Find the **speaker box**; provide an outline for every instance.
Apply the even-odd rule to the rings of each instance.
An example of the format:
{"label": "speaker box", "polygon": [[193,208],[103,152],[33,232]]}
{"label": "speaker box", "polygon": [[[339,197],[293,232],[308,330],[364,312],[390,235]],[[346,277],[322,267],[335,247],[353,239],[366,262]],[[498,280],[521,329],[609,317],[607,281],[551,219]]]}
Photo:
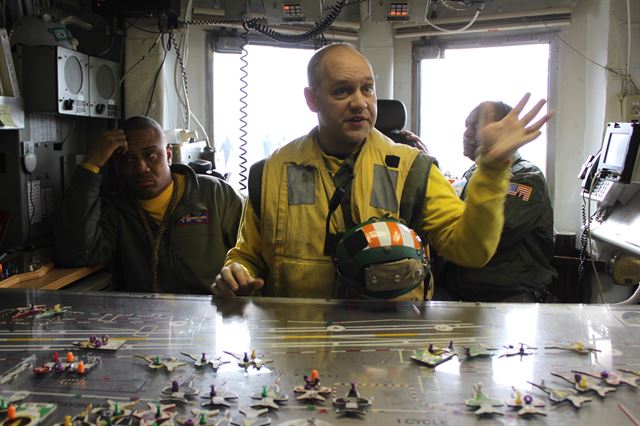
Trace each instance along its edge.
{"label": "speaker box", "polygon": [[92,117],[97,117],[115,119],[120,118],[121,112],[120,89],[120,66],[118,63],[91,56],[89,58],[89,90],[90,108],[89,115]]}
{"label": "speaker box", "polygon": [[80,116],[89,116],[89,89],[88,56],[59,46],[30,46],[24,48],[22,56],[23,84],[25,91],[25,109],[29,112],[56,113]]}

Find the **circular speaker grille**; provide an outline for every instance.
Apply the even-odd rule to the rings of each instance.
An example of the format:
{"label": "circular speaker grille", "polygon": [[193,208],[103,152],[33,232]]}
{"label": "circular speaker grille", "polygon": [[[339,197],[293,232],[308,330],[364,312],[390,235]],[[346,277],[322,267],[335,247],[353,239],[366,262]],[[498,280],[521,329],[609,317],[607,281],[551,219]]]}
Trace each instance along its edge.
{"label": "circular speaker grille", "polygon": [[64,72],[65,82],[67,86],[68,90],[74,94],[78,94],[82,88],[83,82],[83,76],[81,64],[77,58],[73,56],[69,56],[66,60],[64,67]]}
{"label": "circular speaker grille", "polygon": [[102,98],[112,98],[115,90],[115,79],[112,71],[109,67],[105,65],[101,65],[98,69],[96,76],[96,85],[99,93]]}

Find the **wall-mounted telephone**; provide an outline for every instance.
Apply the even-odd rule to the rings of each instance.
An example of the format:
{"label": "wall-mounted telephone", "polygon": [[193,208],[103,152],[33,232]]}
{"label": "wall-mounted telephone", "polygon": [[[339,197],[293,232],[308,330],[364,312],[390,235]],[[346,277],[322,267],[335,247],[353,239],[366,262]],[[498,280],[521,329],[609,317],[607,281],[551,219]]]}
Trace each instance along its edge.
{"label": "wall-mounted telephone", "polygon": [[581,168],[577,178],[582,179],[582,185],[583,195],[590,200],[596,202],[599,210],[614,204],[624,186],[609,179],[606,179],[599,166],[601,151],[594,155],[590,155]]}
{"label": "wall-mounted telephone", "polygon": [[582,186],[583,190],[588,191],[591,186],[592,181],[598,169],[598,165],[600,157],[600,151],[594,155],[590,155],[582,166],[580,171],[577,177],[582,180]]}

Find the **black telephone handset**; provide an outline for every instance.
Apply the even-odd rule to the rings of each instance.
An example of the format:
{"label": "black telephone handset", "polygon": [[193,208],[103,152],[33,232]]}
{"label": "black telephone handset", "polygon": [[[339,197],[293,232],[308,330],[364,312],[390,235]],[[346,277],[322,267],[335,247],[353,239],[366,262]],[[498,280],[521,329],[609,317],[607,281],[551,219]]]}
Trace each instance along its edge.
{"label": "black telephone handset", "polygon": [[600,151],[594,155],[590,155],[582,166],[580,171],[577,177],[582,180],[582,186],[583,190],[589,190],[591,186],[594,177],[598,169],[598,165],[601,153]]}

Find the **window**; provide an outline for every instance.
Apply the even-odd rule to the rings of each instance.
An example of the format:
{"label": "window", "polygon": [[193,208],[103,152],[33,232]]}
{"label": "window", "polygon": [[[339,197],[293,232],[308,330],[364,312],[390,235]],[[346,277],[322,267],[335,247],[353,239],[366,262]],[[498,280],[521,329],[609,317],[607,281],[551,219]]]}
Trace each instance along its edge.
{"label": "window", "polygon": [[[277,148],[300,136],[307,134],[317,123],[316,115],[306,106],[303,90],[307,86],[306,69],[308,61],[315,52],[311,49],[288,48],[254,45],[248,45],[246,88],[246,128],[246,165],[247,169],[254,163],[264,158]],[[213,61],[214,85],[214,139],[217,151],[216,162],[217,169],[222,172],[230,172],[229,182],[235,189],[240,190],[241,121],[241,54],[215,53]]]}
{"label": "window", "polygon": [[[514,46],[446,49],[442,59],[423,59],[420,63],[420,136],[429,149],[431,154],[437,158],[443,173],[449,173],[453,178],[460,177],[472,165],[472,161],[462,155],[462,136],[465,129],[464,122],[469,112],[482,101],[489,100],[503,101],[513,107],[526,92],[531,92],[531,98],[526,108],[533,106],[540,98],[547,98],[549,45],[543,43]],[[536,165],[544,172],[546,167],[546,135],[543,127],[543,134],[535,141],[527,145],[519,151],[522,156]],[[546,113],[546,105],[540,113],[539,117]]]}

